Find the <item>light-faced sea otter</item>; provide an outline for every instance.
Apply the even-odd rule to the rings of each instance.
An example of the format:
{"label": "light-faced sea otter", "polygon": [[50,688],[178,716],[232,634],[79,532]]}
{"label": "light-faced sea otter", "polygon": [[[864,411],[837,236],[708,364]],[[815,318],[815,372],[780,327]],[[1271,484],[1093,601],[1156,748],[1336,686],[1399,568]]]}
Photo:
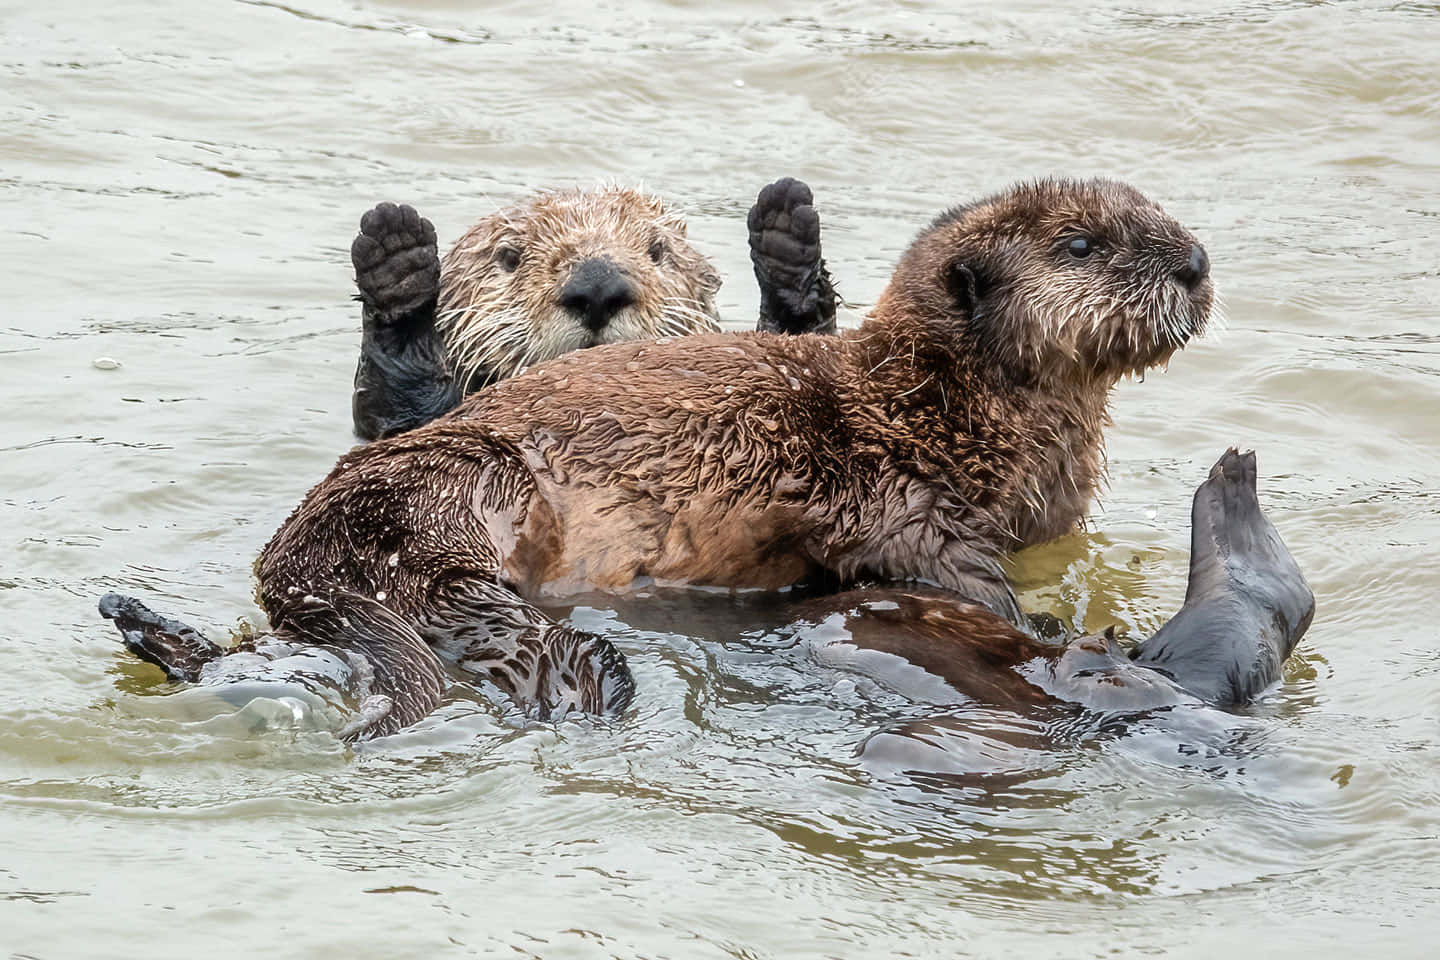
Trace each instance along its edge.
{"label": "light-faced sea otter", "polygon": [[[715,298],[721,279],[711,263],[687,242],[685,220],[658,198],[630,188],[615,187],[545,192],[483,218],[458,239],[441,264],[433,225],[409,206],[382,203],[365,214],[351,250],[362,309],[363,338],[351,402],[355,432],[368,441],[417,427],[453,409],[466,394],[569,351],[608,343],[719,331]],[[748,216],[750,248],[760,293],[759,329],[774,332],[834,332],[835,297],[820,251],[819,223],[808,186],[787,177],[762,189]]]}

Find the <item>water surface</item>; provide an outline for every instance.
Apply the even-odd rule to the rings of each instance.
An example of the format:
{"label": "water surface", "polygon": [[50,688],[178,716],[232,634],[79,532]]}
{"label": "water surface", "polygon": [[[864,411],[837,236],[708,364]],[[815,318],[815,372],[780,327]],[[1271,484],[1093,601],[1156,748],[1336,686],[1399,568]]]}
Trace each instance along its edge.
{"label": "water surface", "polygon": [[[1440,654],[1433,623],[1440,482],[1440,199],[1440,9],[1433,4],[1265,2],[981,6],[650,2],[566,8],[437,0],[157,3],[0,4],[0,290],[0,894],[0,953],[19,957],[176,956],[276,948],[292,956],[744,957],[1209,955],[1235,947],[1272,956],[1429,954],[1440,874]],[[1050,752],[1023,749],[1025,720],[974,706],[924,704],[817,661],[775,627],[784,617],[765,599],[702,594],[582,599],[574,618],[614,636],[636,668],[642,696],[620,724],[523,729],[495,703],[462,690],[418,730],[357,753],[321,733],[251,729],[245,716],[193,723],[150,668],[123,654],[93,601],[118,588],[221,635],[254,607],[250,561],[301,495],[350,443],[348,393],[358,335],[347,250],[361,212],[381,198],[414,202],[450,241],[477,216],[540,187],[618,179],[660,191],[688,213],[692,238],[727,275],[721,311],[736,330],[756,315],[742,217],[759,186],[785,173],[809,180],[821,204],[827,255],[857,323],[912,235],[941,209],[1030,175],[1113,175],[1135,182],[1204,239],[1224,298],[1229,328],[1114,397],[1109,489],[1088,530],[1018,558],[1026,605],[1090,630],[1116,624],[1137,638],[1161,623],[1183,598],[1190,493],[1227,444],[1258,449],[1263,502],[1311,580],[1320,609],[1280,688],[1253,709],[1075,735]],[[863,752],[887,729],[931,722],[933,774],[909,776]]]}

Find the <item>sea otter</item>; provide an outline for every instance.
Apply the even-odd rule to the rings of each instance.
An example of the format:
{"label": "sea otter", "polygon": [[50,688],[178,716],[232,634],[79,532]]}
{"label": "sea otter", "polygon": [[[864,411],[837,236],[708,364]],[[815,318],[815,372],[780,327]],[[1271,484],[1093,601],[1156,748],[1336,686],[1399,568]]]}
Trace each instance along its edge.
{"label": "sea otter", "polygon": [[[1206,324],[1212,297],[1206,253],[1190,233],[1132,187],[1112,181],[1041,180],[942,213],[911,245],[869,320],[845,336],[704,335],[597,347],[558,358],[471,396],[453,414],[419,429],[350,451],[288,518],[257,560],[260,601],[272,616],[291,596],[351,591],[374,598],[412,624],[432,646],[465,648],[474,621],[492,616],[497,584],[532,598],[587,588],[623,589],[639,580],[775,588],[808,578],[925,580],[983,604],[1015,624],[1024,622],[999,560],[1011,550],[1068,532],[1084,514],[1098,480],[1108,392],[1122,376],[1164,362]],[[523,699],[543,633],[523,658],[512,644],[470,661]]]}
{"label": "sea otter", "polygon": [[[857,590],[800,604],[794,625],[780,630],[810,645],[821,662],[857,671],[904,691],[918,688],[913,669],[940,680],[961,699],[1028,712],[1058,703],[1124,716],[1187,704],[1231,706],[1248,702],[1280,678],[1283,663],[1307,629],[1314,612],[1314,594],[1257,500],[1254,455],[1230,450],[1216,463],[1193,497],[1189,583],[1183,608],[1155,634],[1125,655],[1110,632],[1076,638],[1062,646],[1039,642],[987,609],[934,589],[889,588]],[[398,731],[438,705],[445,677],[439,660],[408,625],[375,601],[346,591],[329,603],[313,596],[293,599],[282,613],[274,636],[223,651],[185,625],[157,616],[135,601],[110,595],[100,600],[101,613],[116,622],[128,648],[166,670],[171,679],[208,685],[238,706],[258,696],[303,703],[320,700],[342,712],[341,739],[365,739]],[[930,728],[923,724],[872,735],[865,746],[869,752],[903,757],[923,748]],[[558,708],[551,716],[585,705],[586,697],[567,696],[575,679],[553,669],[542,678],[549,688],[535,700]],[[611,692],[589,691],[590,701],[625,702],[634,690],[627,673],[611,664],[597,673],[617,685]],[[353,617],[371,628],[352,632],[343,623]],[[536,629],[536,624],[511,622],[509,630]]]}
{"label": "sea otter", "polygon": [[[569,351],[605,343],[719,331],[715,298],[721,279],[710,262],[687,242],[685,221],[658,198],[628,187],[551,191],[485,217],[458,239],[441,264],[433,225],[409,206],[382,203],[365,214],[351,250],[362,309],[363,337],[351,402],[355,432],[370,441],[419,426],[453,409],[465,394]],[[787,177],[762,189],[748,216],[751,255],[761,295],[758,329],[776,332],[834,332],[835,294],[820,251],[819,224],[808,185]]]}

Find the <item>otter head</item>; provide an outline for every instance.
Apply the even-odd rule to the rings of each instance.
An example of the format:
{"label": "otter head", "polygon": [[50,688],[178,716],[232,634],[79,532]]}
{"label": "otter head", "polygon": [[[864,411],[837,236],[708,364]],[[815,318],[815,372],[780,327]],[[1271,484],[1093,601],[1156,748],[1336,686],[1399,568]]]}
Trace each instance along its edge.
{"label": "otter head", "polygon": [[469,390],[514,374],[526,366],[596,344],[718,330],[714,300],[721,281],[712,265],[686,242],[686,222],[658,199],[626,187],[548,192],[483,219],[458,240],[443,264],[437,323],[456,371]]}
{"label": "otter head", "polygon": [[1205,327],[1213,298],[1207,254],[1191,234],[1133,187],[1114,181],[1041,180],[944,213],[910,246],[892,284],[898,295],[941,327],[939,331],[1015,382],[1111,385],[1122,376],[1162,363]]}

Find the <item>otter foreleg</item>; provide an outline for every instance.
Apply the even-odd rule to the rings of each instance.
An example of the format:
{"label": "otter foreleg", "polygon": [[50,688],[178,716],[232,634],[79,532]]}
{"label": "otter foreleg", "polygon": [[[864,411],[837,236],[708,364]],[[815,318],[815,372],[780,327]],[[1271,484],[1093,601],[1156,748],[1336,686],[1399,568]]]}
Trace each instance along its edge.
{"label": "otter foreleg", "polygon": [[435,649],[465,672],[491,680],[507,693],[526,713],[541,719],[559,719],[573,710],[593,714],[619,714],[629,705],[634,693],[634,681],[623,655],[605,638],[559,624],[500,584],[477,576],[449,581],[433,591],[431,605],[419,625],[419,632]]}
{"label": "otter foreleg", "polygon": [[833,334],[836,330],[836,295],[821,253],[820,226],[810,188],[803,182],[787,177],[763,187],[747,217],[751,257],[760,291],[759,331],[792,334],[808,333]]}
{"label": "otter foreleg", "polygon": [[363,336],[352,396],[353,429],[362,439],[373,440],[418,427],[452,410],[463,396],[449,363],[445,347],[435,328],[440,269],[434,226],[409,206],[381,203],[364,215],[351,252],[362,309]]}

